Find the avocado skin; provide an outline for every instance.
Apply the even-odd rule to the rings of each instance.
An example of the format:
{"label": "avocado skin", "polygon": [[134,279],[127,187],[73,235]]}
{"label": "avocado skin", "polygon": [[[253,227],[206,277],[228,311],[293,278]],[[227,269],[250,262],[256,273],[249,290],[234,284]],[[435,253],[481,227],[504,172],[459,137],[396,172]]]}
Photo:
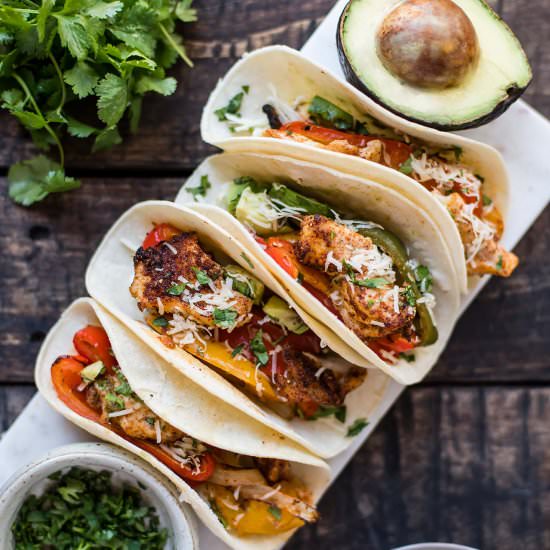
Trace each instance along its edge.
{"label": "avocado skin", "polygon": [[[476,128],[484,125],[499,117],[523,94],[530,84],[532,80],[524,87],[513,86],[507,90],[508,97],[495,106],[493,110],[485,115],[472,120],[461,123],[453,124],[442,124],[435,122],[416,118],[394,109],[385,103],[383,99],[374,93],[367,87],[354,70],[346,54],[342,39],[344,23],[353,0],[350,0],[342,12],[337,26],[336,39],[338,55],[341,67],[348,82],[377,103],[389,111],[401,117],[424,126],[443,131],[456,131]],[[498,20],[502,20],[497,14]]]}

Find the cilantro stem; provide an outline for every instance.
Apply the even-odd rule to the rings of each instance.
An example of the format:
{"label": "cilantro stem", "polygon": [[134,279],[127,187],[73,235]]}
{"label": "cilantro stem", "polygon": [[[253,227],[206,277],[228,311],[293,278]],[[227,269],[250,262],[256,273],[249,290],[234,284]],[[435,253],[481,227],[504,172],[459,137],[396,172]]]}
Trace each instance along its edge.
{"label": "cilantro stem", "polygon": [[60,163],[63,168],[64,164],[64,151],[59,139],[57,135],[46,120],[43,115],[27,85],[23,79],[14,71],[12,75],[21,87],[34,108],[35,112],[44,122],[44,127],[54,140],[57,146],[59,153]]}
{"label": "cilantro stem", "polygon": [[51,52],[48,55],[48,56],[54,67],[58,77],[60,83],[61,91],[61,97],[60,102],[56,110],[56,113],[61,116],[61,111],[66,101],[66,89],[62,74],[58,64]]}
{"label": "cilantro stem", "polygon": [[2,6],[2,9],[8,9],[12,11],[23,13],[37,13],[40,11],[36,9],[21,8],[17,8],[10,6]]}
{"label": "cilantro stem", "polygon": [[182,47],[176,43],[171,35],[167,30],[162,23],[159,22],[158,25],[161,31],[169,43],[182,59],[191,67],[193,67],[193,63],[187,55]]}

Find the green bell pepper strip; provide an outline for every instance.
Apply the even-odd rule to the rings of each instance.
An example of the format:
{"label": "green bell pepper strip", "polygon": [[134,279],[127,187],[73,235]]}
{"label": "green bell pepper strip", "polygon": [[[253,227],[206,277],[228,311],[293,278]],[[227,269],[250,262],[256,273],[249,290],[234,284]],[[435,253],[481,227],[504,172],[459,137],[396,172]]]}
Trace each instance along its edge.
{"label": "green bell pepper strip", "polygon": [[[414,273],[407,263],[409,259],[406,248],[402,242],[397,236],[390,232],[381,228],[361,228],[356,231],[362,235],[370,238],[372,242],[390,256],[399,273],[402,280],[410,286],[416,302],[422,295],[418,287]],[[425,303],[416,303],[417,315],[417,320],[415,323],[420,334],[422,346],[427,346],[436,342],[438,338],[438,331],[433,322],[431,314]]]}

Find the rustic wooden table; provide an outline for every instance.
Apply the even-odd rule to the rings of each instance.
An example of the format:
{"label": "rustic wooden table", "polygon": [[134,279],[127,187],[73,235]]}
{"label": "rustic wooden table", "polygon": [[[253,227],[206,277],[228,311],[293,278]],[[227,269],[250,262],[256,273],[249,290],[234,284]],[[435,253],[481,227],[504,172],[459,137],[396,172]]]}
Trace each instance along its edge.
{"label": "rustic wooden table", "polygon": [[[431,540],[454,541],[489,550],[550,549],[550,236],[550,210],[546,210],[517,248],[522,264],[511,280],[493,280],[461,319],[446,353],[424,383],[407,390],[320,504],[322,519],[317,525],[299,531],[289,548],[387,549],[395,545]],[[139,200],[158,198],[172,199],[185,177],[211,149],[200,142],[199,125],[200,110],[217,79],[247,50],[278,42],[300,48],[332,5],[334,0],[232,0],[196,0],[201,20],[187,29],[189,50],[196,63],[194,71],[180,65],[176,71],[181,84],[171,98],[151,98],[145,103],[142,131],[111,152],[90,156],[82,144],[70,144],[68,170],[83,179],[85,185],[78,191],[54,197],[31,209],[16,208],[7,198],[5,184],[0,199],[0,247],[3,251],[0,286],[0,429],[6,430],[34,392],[33,363],[44,335],[70,301],[85,293],[83,276],[87,262],[106,229],[123,211]],[[550,0],[498,0],[493,4],[519,36],[532,62],[535,78],[524,99],[550,117]],[[0,117],[0,169],[5,177],[8,165],[35,152],[26,134],[4,113]]]}

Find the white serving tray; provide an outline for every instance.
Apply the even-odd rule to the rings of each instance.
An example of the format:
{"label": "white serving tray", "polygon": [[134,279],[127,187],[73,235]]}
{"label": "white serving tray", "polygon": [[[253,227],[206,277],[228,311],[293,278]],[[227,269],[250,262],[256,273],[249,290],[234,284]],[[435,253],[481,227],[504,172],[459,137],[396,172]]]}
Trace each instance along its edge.
{"label": "white serving tray", "polygon": [[[504,156],[510,175],[511,182],[510,197],[510,218],[504,240],[505,247],[513,248],[534,222],[550,200],[550,163],[547,159],[550,140],[550,122],[522,101],[518,101],[501,117],[482,128],[463,132],[466,136],[483,141],[497,148]],[[35,460],[53,448],[73,442],[90,441],[91,437],[71,424],[51,409],[39,395],[35,396],[0,441],[0,485],[18,469]],[[337,22],[347,0],[340,0],[302,49],[305,55],[343,78],[338,60],[335,39]],[[369,419],[369,424],[346,451],[329,461],[334,480],[397,399],[404,387],[392,381],[378,409]],[[228,548],[219,541],[205,528],[201,527],[199,534],[201,547],[210,550],[223,550]],[[485,278],[463,299],[462,312],[468,306],[489,279]]]}

